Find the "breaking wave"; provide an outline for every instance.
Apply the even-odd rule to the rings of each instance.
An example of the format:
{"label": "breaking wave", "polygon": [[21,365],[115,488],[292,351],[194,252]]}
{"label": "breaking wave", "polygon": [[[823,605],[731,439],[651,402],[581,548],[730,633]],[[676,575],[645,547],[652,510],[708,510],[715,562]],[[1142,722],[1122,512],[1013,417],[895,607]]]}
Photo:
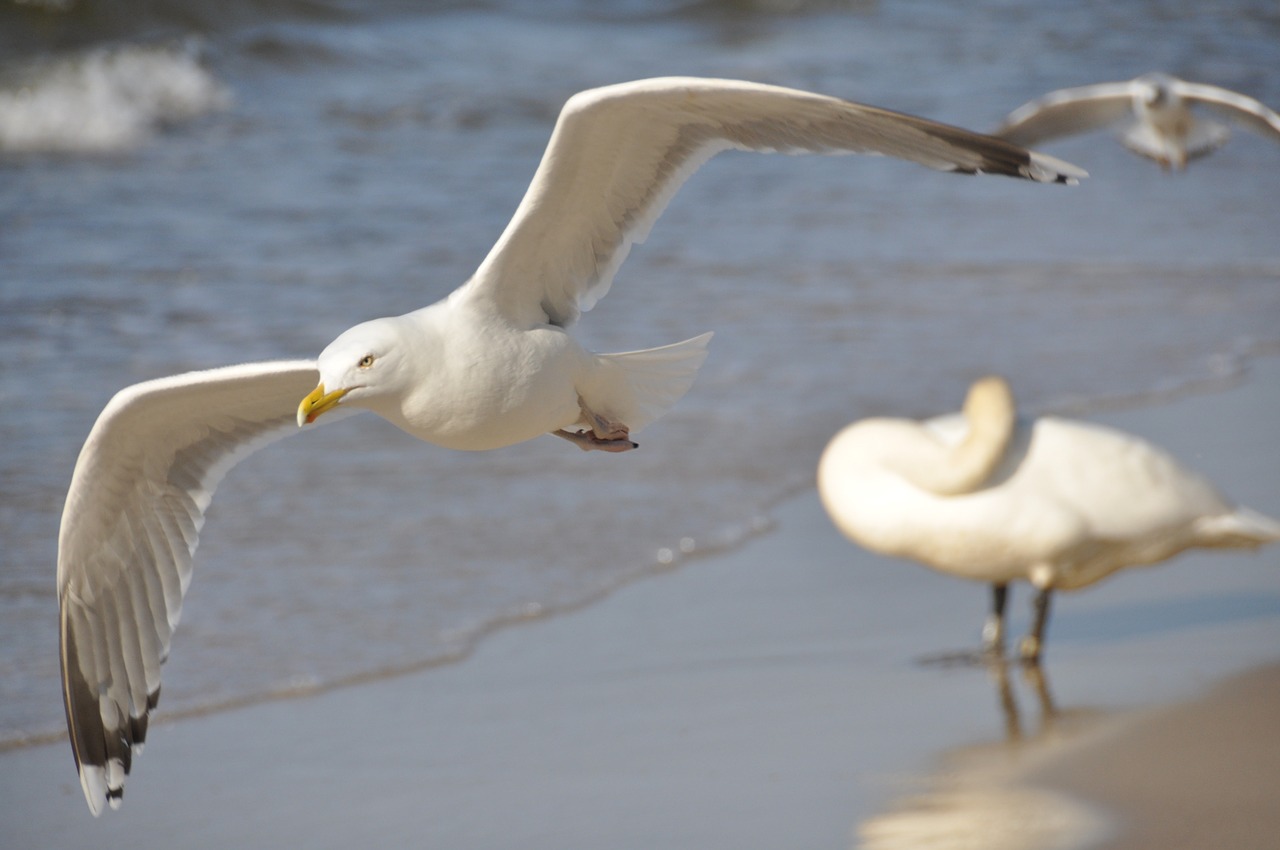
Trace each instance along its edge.
{"label": "breaking wave", "polygon": [[33,60],[8,70],[0,82],[0,152],[13,153],[97,154],[127,151],[140,146],[160,130],[230,105],[230,94],[199,61],[194,45],[189,42],[180,45],[98,48],[58,58]]}

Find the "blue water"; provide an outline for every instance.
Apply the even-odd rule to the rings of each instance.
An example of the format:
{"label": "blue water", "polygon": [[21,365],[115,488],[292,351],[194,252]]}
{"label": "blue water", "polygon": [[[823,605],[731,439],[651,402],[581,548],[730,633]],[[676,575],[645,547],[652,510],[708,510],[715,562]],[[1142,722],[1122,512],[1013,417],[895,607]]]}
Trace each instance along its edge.
{"label": "blue water", "polygon": [[[987,130],[1023,101],[1050,89],[1162,71],[1243,91],[1280,106],[1280,10],[1271,2],[1114,4],[660,2],[518,4],[205,3],[173,0],[115,17],[96,4],[0,5],[0,582],[0,743],[56,734],[61,729],[54,578],[58,517],[76,455],[98,412],[118,388],[147,378],[244,360],[313,356],[349,324],[426,305],[464,281],[484,255],[522,196],[563,100],[582,88],[646,76],[696,73],[798,86]],[[849,419],[874,413],[919,414],[954,408],[971,377],[1003,371],[1030,408],[1084,408],[1232,377],[1255,355],[1280,349],[1280,146],[1244,133],[1184,174],[1169,177],[1101,134],[1045,146],[1094,175],[1077,189],[946,175],[879,158],[797,158],[726,154],[696,174],[624,267],[611,294],[579,325],[579,335],[600,351],[654,346],[715,329],[712,355],[690,395],[626,456],[586,455],[552,438],[475,456],[423,445],[368,416],[273,446],[227,477],[210,512],[187,605],[165,673],[162,716],[456,658],[495,624],[583,603],[632,577],[767,530],[770,505],[809,482],[824,441]]]}

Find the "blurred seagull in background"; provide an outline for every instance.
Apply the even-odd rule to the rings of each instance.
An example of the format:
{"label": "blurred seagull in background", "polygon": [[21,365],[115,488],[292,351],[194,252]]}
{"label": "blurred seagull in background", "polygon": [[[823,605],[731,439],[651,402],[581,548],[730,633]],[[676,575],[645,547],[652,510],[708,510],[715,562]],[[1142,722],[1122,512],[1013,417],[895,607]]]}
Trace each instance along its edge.
{"label": "blurred seagull in background", "polygon": [[1010,386],[1000,377],[987,377],[971,385],[962,412],[923,421],[889,418],[866,419],[848,426],[830,441],[818,466],[818,488],[824,507],[839,530],[856,543],[878,553],[912,559],[941,572],[993,585],[993,609],[982,632],[988,657],[1003,656],[1004,612],[1009,582],[1029,581],[1035,589],[1033,626],[1018,648],[1022,660],[1035,663],[1042,654],[1052,592],[1086,587],[1126,567],[1159,563],[1189,548],[1254,548],[1280,539],[1280,521],[1230,503],[1204,478],[1183,468],[1170,455],[1132,435],[1098,425],[1054,417],[1018,418]]}
{"label": "blurred seagull in background", "polygon": [[1157,161],[1165,170],[1184,170],[1189,160],[1206,155],[1228,141],[1230,130],[1225,124],[1192,115],[1192,107],[1201,107],[1217,116],[1280,143],[1280,115],[1255,99],[1223,88],[1187,82],[1163,73],[1149,73],[1127,82],[1106,83],[1053,91],[1024,105],[1010,113],[994,134],[1017,144],[1030,146],[1059,137],[1084,133],[1108,127],[1121,127],[1120,139],[1131,151]]}
{"label": "blurred seagull in background", "polygon": [[[604,295],[633,244],[640,243],[683,181],[719,151],[886,154],[947,172],[1001,174],[1046,183],[1074,183],[1083,170],[998,139],[899,113],[797,90],[730,80],[666,77],[579,92],[566,102],[530,186],[507,227],[471,279],[439,302],[404,315],[364,322],[343,333],[313,361],[251,363],[148,381],[122,390],[105,406],[77,460],[62,517],[57,570],[63,691],[69,734],[86,799],[93,813],[119,805],[133,755],[142,745],[187,586],[205,512],[222,475],[251,452],[316,420],[332,421],[344,412],[370,410],[424,441],[453,449],[486,451],[554,433],[586,450],[625,451],[635,448],[630,435],[671,408],[688,391],[705,356],[709,334],[651,350],[598,355],[583,348],[566,330]],[[355,292],[344,310],[368,312],[366,300]]]}

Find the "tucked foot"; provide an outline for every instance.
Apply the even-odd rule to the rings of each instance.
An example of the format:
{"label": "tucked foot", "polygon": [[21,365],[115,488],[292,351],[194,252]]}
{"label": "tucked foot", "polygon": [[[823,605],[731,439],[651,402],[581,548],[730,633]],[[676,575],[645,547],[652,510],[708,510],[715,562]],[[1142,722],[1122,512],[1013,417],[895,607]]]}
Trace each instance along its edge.
{"label": "tucked foot", "polygon": [[579,394],[578,400],[584,422],[590,426],[591,432],[597,440],[611,441],[629,441],[629,428],[625,424],[600,415],[588,407]]}
{"label": "tucked foot", "polygon": [[583,451],[600,450],[610,452],[623,452],[638,448],[638,444],[629,439],[629,429],[625,424],[595,413],[585,402],[580,394],[578,400],[582,416],[580,422],[589,426],[590,430],[571,432],[561,429],[552,433],[578,445]]}
{"label": "tucked foot", "polygon": [[614,453],[624,452],[638,448],[638,444],[626,438],[626,430],[623,429],[621,437],[615,437],[601,438],[592,432],[586,431],[571,432],[561,429],[550,433],[574,443],[584,451],[598,450]]}

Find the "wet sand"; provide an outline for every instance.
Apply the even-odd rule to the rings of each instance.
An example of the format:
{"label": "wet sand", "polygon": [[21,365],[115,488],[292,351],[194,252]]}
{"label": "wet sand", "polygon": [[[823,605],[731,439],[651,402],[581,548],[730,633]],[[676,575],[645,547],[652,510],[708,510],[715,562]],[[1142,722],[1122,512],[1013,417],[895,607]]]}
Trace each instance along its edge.
{"label": "wet sand", "polygon": [[1110,815],[1114,836],[1099,846],[1112,850],[1194,850],[1220,848],[1269,850],[1280,840],[1280,664],[1274,664],[1228,680],[1202,698],[1128,718],[1029,776],[1028,781],[1090,803]]}
{"label": "wet sand", "polygon": [[909,795],[859,826],[859,846],[864,850],[903,850],[925,846],[937,850],[1199,850],[1214,848],[1249,850],[1274,848],[1280,825],[1280,662],[1234,676],[1196,699],[1151,709],[1115,713],[1079,712],[1042,719],[1034,735],[949,751],[923,791]]}
{"label": "wet sand", "polygon": [[[1280,658],[1280,548],[1259,554],[1197,553],[1060,598],[1050,628],[1042,691],[1053,711],[1043,712],[1037,688],[1018,673],[1001,682],[978,668],[920,664],[921,657],[977,644],[987,590],[860,551],[836,534],[810,490],[778,507],[776,528],[738,551],[683,563],[573,613],[513,626],[490,637],[462,663],[310,696],[166,722],[162,704],[145,753],[135,760],[123,808],[94,821],[84,805],[65,742],[0,752],[0,846],[9,848],[117,846],[207,848],[304,847],[733,848],[854,847],[916,796],[975,752],[1000,769],[953,789],[1006,831],[1040,843],[966,845],[1064,847],[1107,837],[1124,847],[1247,846],[1246,837],[1280,834],[1274,739],[1264,751],[1249,724],[1276,725],[1276,668],[1213,692],[1208,702],[1138,714],[1194,697],[1224,679]],[[1272,445],[1280,404],[1280,362],[1272,358],[1235,389],[1097,417],[1156,440],[1258,511],[1280,514],[1280,454]],[[1019,588],[1012,601],[1014,634],[1027,625],[1027,593]],[[1202,826],[1214,840],[1174,845],[1158,829],[1191,839]],[[962,836],[963,822],[952,819],[945,833]],[[170,664],[182,664],[180,630]]]}

